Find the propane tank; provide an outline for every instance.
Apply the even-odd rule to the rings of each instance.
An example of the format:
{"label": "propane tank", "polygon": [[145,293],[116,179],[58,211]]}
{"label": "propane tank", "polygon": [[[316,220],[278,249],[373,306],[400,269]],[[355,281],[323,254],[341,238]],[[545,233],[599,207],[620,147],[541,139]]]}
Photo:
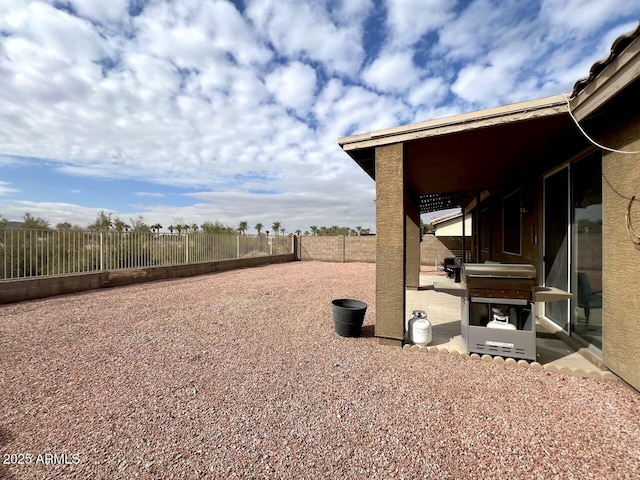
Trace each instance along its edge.
{"label": "propane tank", "polygon": [[430,321],[426,317],[426,313],[421,310],[415,310],[412,312],[413,316],[409,321],[408,329],[410,342],[417,345],[426,346],[432,341],[432,329]]}
{"label": "propane tank", "polygon": [[487,323],[487,328],[501,329],[510,330],[515,330],[518,328],[512,323],[510,323],[510,316],[505,312],[498,308],[493,308],[492,311],[493,315],[492,316],[493,320]]}

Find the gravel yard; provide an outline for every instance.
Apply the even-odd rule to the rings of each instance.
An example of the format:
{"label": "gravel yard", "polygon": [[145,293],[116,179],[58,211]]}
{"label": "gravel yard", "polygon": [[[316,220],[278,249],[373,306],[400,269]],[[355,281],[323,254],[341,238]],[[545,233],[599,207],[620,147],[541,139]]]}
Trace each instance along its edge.
{"label": "gravel yard", "polygon": [[[606,382],[471,360],[460,356],[424,353],[379,346],[372,336],[375,311],[375,265],[298,262],[177,280],[135,285],[0,307],[0,479],[61,478],[110,479],[149,478],[380,478],[628,479],[640,477],[640,396],[620,382]],[[330,301],[345,296],[369,303],[362,339],[339,338],[333,331]],[[21,459],[30,464],[5,465]]]}

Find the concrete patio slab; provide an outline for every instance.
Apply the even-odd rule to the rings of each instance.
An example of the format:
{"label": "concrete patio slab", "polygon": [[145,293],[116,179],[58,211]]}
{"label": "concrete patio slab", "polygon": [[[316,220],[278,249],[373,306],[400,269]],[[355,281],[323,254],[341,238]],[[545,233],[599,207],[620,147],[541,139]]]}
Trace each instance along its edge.
{"label": "concrete patio slab", "polygon": [[[425,271],[424,266],[420,276],[420,286],[418,290],[406,290],[406,320],[407,326],[414,310],[424,310],[432,326],[432,340],[428,347],[435,347],[440,351],[445,350],[462,354],[467,354],[466,346],[461,334],[461,319],[462,315],[460,298],[434,290],[434,282],[449,282],[453,283],[453,279],[447,279],[443,273],[432,269]],[[563,371],[581,376],[597,375],[603,378],[610,376],[610,372],[589,360],[578,349],[562,340],[545,320],[538,318],[536,322],[536,361],[529,364],[536,368],[538,364],[547,371]],[[495,358],[500,363],[500,356]]]}

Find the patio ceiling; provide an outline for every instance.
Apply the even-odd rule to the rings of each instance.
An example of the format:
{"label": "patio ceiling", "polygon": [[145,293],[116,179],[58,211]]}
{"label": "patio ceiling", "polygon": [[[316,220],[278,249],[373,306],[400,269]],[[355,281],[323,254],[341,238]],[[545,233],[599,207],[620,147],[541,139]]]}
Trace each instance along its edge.
{"label": "patio ceiling", "polygon": [[587,144],[569,117],[565,99],[561,95],[432,121],[338,139],[342,148],[375,180],[375,147],[397,143],[404,143],[405,180],[411,194],[419,198],[421,213],[463,206],[483,190],[508,190],[512,185],[521,184],[523,179],[538,176],[586,148]]}

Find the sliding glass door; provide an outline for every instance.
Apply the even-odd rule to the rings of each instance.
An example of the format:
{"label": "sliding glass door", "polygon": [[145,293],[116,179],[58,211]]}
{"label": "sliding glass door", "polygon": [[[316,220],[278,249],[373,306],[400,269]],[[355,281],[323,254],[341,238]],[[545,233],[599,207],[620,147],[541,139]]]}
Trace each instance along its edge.
{"label": "sliding glass door", "polygon": [[[569,287],[569,176],[568,167],[566,167],[545,178],[544,183],[544,257],[543,255],[545,285],[568,291]],[[569,301],[546,302],[544,313],[546,317],[560,327],[564,332],[569,333]]]}
{"label": "sliding glass door", "polygon": [[602,201],[601,158],[600,154],[595,154],[572,164],[573,208],[572,260],[573,258],[572,281],[574,297],[572,303],[571,333],[582,343],[591,344],[602,350]]}
{"label": "sliding glass door", "polygon": [[602,176],[601,154],[596,152],[554,172],[544,178],[544,254],[543,258],[544,284],[571,292],[574,298],[566,301],[547,302],[544,306],[544,316],[584,345],[602,348]]}

